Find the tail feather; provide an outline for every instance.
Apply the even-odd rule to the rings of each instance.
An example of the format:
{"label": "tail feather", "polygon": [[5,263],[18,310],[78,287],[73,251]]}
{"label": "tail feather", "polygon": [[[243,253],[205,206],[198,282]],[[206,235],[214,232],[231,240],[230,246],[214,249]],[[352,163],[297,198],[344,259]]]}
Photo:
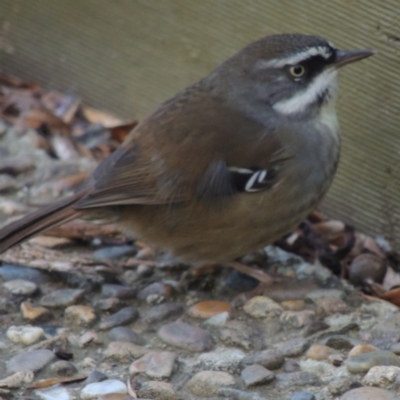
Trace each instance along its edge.
{"label": "tail feather", "polygon": [[75,203],[83,197],[86,194],[83,192],[64,198],[42,208],[0,229],[0,254],[11,247],[24,241],[39,233],[61,224],[67,222],[80,216],[82,212],[72,207]]}

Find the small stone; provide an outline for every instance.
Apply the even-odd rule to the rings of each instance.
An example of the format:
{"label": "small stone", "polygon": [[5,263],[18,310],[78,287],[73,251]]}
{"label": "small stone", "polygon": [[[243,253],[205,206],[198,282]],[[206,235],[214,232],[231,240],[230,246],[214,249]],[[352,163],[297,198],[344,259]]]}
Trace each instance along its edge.
{"label": "small stone", "polygon": [[282,313],[283,309],[280,305],[273,300],[267,297],[263,296],[255,296],[246,302],[243,309],[247,314],[255,318],[272,318],[278,316]]}
{"label": "small stone", "polygon": [[307,294],[306,299],[318,304],[321,299],[329,298],[338,299],[343,301],[345,298],[345,294],[343,291],[336,289],[319,289],[311,291]]}
{"label": "small stone", "polygon": [[140,299],[145,301],[150,304],[157,304],[161,303],[167,299],[172,298],[173,290],[172,286],[168,285],[158,282],[154,282],[140,291],[137,296]]}
{"label": "small stone", "polygon": [[64,360],[60,360],[55,362],[51,365],[51,370],[55,372],[57,375],[62,376],[72,376],[78,372],[76,367],[75,366],[75,365],[68,361]]}
{"label": "small stone", "polygon": [[315,396],[313,394],[306,392],[298,392],[294,394],[293,394],[290,400],[316,400]]}
{"label": "small stone", "polygon": [[220,388],[225,387],[234,386],[235,382],[234,378],[229,374],[225,372],[219,371],[201,371],[196,374],[191,378],[187,384],[187,389],[192,393],[197,396],[202,397],[211,397],[215,396]]}
{"label": "small stone", "polygon": [[100,382],[105,380],[108,379],[107,375],[106,375],[100,371],[96,370],[90,372],[85,382],[87,384],[96,382]]}
{"label": "small stone", "polygon": [[326,360],[331,354],[335,353],[335,350],[327,346],[318,344],[315,344],[310,347],[305,355],[306,358],[319,361]]}
{"label": "small stone", "polygon": [[[135,400],[134,398],[126,394],[118,394],[112,393],[114,394],[109,394],[100,396],[96,399],[98,400]],[[144,400],[146,400],[145,398]]]}
{"label": "small stone", "polygon": [[276,387],[279,389],[286,389],[301,386],[318,386],[322,385],[321,379],[316,375],[312,373],[304,371],[297,371],[299,372],[286,373],[276,374]]}
{"label": "small stone", "polygon": [[276,350],[284,357],[296,357],[302,355],[308,348],[310,344],[310,343],[308,339],[298,337],[298,338],[289,339],[289,340],[280,343],[275,346]]}
{"label": "small stone", "polygon": [[33,322],[43,322],[48,320],[52,317],[50,311],[47,309],[43,307],[38,306],[34,306],[31,302],[27,301],[21,303],[20,307],[22,314],[23,318]]}
{"label": "small stone", "polygon": [[230,400],[266,400],[266,396],[260,396],[254,393],[231,388],[229,387],[223,387],[218,390],[217,394],[219,397],[226,398]]}
{"label": "small stone", "polygon": [[4,283],[3,285],[11,294],[15,295],[30,296],[34,294],[37,290],[38,289],[37,285],[33,282],[21,279],[15,279],[17,280],[12,280]]}
{"label": "small stone", "polygon": [[198,356],[196,362],[193,367],[197,369],[215,370],[228,372],[233,373],[237,372],[239,366],[241,361],[245,356],[244,352],[238,349],[229,349],[227,350],[219,350],[212,352],[204,353]]}
{"label": "small stone", "polygon": [[120,245],[118,246],[111,246],[102,248],[97,250],[93,252],[93,258],[97,260],[113,260],[128,256],[133,255],[137,252],[134,246],[128,245]]}
{"label": "small stone", "polygon": [[347,350],[351,349],[358,344],[359,344],[359,340],[349,336],[345,335],[334,335],[327,337],[327,338],[324,344],[337,350]]}
{"label": "small stone", "polygon": [[65,388],[59,385],[55,385],[55,386],[48,387],[40,390],[35,390],[34,394],[35,393],[37,397],[43,400],[73,400],[73,399],[69,391]]}
{"label": "small stone", "polygon": [[121,306],[122,303],[121,300],[115,297],[111,297],[111,298],[104,299],[100,299],[95,301],[94,306],[97,309],[101,311],[105,311],[112,312],[118,310]]}
{"label": "small stone", "polygon": [[209,332],[200,328],[188,324],[183,322],[178,321],[162,326],[158,332],[158,336],[165,342],[173,346],[186,349],[197,352],[202,352],[210,350],[213,346],[213,341]]}
{"label": "small stone", "polygon": [[341,396],[339,400],[397,400],[398,398],[395,392],[392,392],[384,389],[372,387],[358,387],[360,388],[353,389],[347,392]]}
{"label": "small stone", "polygon": [[[265,333],[257,326],[240,321],[233,320],[227,322],[224,326],[220,328],[220,337],[221,341],[228,346],[238,346],[246,350],[252,350],[250,349],[258,350],[265,347],[264,338]],[[271,320],[271,328],[273,324]],[[278,323],[280,321],[275,321]]]}
{"label": "small stone", "polygon": [[275,376],[275,374],[269,370],[260,365],[253,364],[247,367],[242,371],[241,376],[247,388],[248,387],[269,382],[273,380]]}
{"label": "small stone", "polygon": [[20,186],[17,180],[9,176],[4,174],[0,174],[0,193],[5,193],[12,192],[20,188]]}
{"label": "small stone", "polygon": [[99,330],[105,330],[113,328],[118,326],[125,325],[129,324],[135,321],[139,316],[137,309],[133,307],[126,307],[111,315],[104,318],[99,325]]}
{"label": "small stone", "polygon": [[350,265],[348,272],[350,281],[353,285],[358,286],[363,286],[367,282],[371,281],[379,283],[382,283],[384,277],[387,269],[386,260],[373,254],[369,253],[364,253],[366,254],[361,254],[354,258]]}
{"label": "small stone", "polygon": [[6,333],[7,338],[11,341],[16,344],[21,344],[27,346],[37,342],[44,336],[44,330],[39,327],[35,327],[28,325],[26,326],[10,326]]}
{"label": "small stone", "polygon": [[203,301],[196,304],[189,308],[188,313],[191,317],[198,318],[206,319],[214,316],[219,314],[223,312],[227,312],[231,315],[233,311],[232,306],[228,303],[220,301]]}
{"label": "small stone", "polygon": [[[396,343],[392,345],[391,345],[389,350],[396,354],[396,355],[400,355],[400,343]],[[371,351],[378,350],[378,349],[373,346],[371,347],[374,347],[374,350]]]}
{"label": "small stone", "polygon": [[281,302],[281,306],[285,309],[291,311],[300,311],[304,309],[305,305],[305,304],[304,300],[288,300]]}
{"label": "small stone", "polygon": [[44,271],[32,268],[17,265],[7,264],[3,264],[0,268],[0,276],[4,281],[8,281],[17,279],[21,279],[32,282],[36,284],[41,284],[50,281],[49,274]]}
{"label": "small stone", "polygon": [[359,344],[353,347],[350,351],[348,355],[348,357],[351,357],[366,353],[379,350],[378,348],[370,344],[366,344],[362,343],[364,344]]}
{"label": "small stone", "polygon": [[350,373],[363,373],[369,371],[372,367],[377,366],[400,366],[400,360],[398,356],[391,352],[386,350],[379,350],[377,351],[369,352],[351,357],[346,361],[346,365],[347,369]]}
{"label": "small stone", "polygon": [[182,305],[175,303],[162,303],[164,304],[157,305],[148,310],[144,318],[145,321],[151,323],[160,322],[165,320],[169,318],[176,318],[182,315],[184,311],[184,309]]}
{"label": "small stone", "polygon": [[87,385],[81,390],[80,395],[81,400],[88,400],[97,398],[101,395],[118,393],[119,394],[127,394],[127,388],[125,384],[121,381],[114,379],[109,379],[99,382],[91,383]]}
{"label": "small stone", "polygon": [[280,321],[283,326],[291,327],[296,329],[301,328],[311,323],[315,319],[315,315],[314,311],[308,310],[304,310],[302,311],[284,311],[280,316]]}
{"label": "small stone", "polygon": [[0,388],[7,388],[14,389],[19,388],[24,385],[33,381],[34,377],[34,373],[31,371],[23,371],[25,370],[14,373],[13,375],[4,378],[0,380]]}
{"label": "small stone", "polygon": [[146,340],[139,334],[131,329],[132,328],[124,327],[118,327],[111,329],[109,332],[109,338],[113,341],[124,341],[133,343],[142,346],[146,344]]}
{"label": "small stone", "polygon": [[146,399],[169,400],[179,400],[179,397],[175,391],[175,390],[171,384],[166,382],[152,381],[148,381],[143,383],[138,391],[138,395],[139,395],[141,399],[145,400]]}
{"label": "small stone", "polygon": [[75,306],[70,306],[65,309],[65,318],[67,322],[81,326],[87,327],[93,325],[97,318],[93,308],[89,306],[79,305],[73,305]]}
{"label": "small stone", "polygon": [[98,344],[101,343],[97,334],[95,331],[87,331],[81,335],[78,342],[80,348],[86,347],[87,346],[92,343]]}
{"label": "small stone", "polygon": [[283,355],[278,352],[274,350],[265,350],[258,353],[244,357],[241,362],[242,365],[247,365],[258,364],[270,370],[278,369],[284,364],[284,359]]}
{"label": "small stone", "polygon": [[329,391],[332,395],[337,396],[341,395],[347,391],[352,387],[353,387],[354,382],[352,378],[347,376],[337,376],[332,379],[331,379],[328,385],[328,387]]}
{"label": "small stone", "polygon": [[288,358],[286,359],[285,359],[283,367],[284,372],[295,372],[300,370],[300,366],[298,362],[295,360]]}
{"label": "small stone", "polygon": [[7,370],[9,373],[18,372],[22,370],[36,372],[42,369],[49,364],[55,359],[55,355],[52,351],[45,349],[39,349],[26,352],[15,356],[10,359],[7,363]]}
{"label": "small stone", "polygon": [[56,308],[62,308],[67,307],[76,303],[83,299],[85,291],[81,289],[62,289],[53,291],[41,298],[41,305],[45,307]]}
{"label": "small stone", "polygon": [[376,366],[372,367],[364,377],[362,383],[369,386],[376,386],[384,388],[388,387],[396,381],[396,379],[400,374],[400,368],[396,366]]}
{"label": "small stone", "polygon": [[147,350],[144,348],[135,344],[127,342],[110,342],[107,348],[104,352],[105,357],[117,360],[125,363],[130,362],[134,359],[140,358],[147,353]]}
{"label": "small stone", "polygon": [[221,327],[226,325],[227,322],[230,318],[230,314],[227,312],[223,312],[207,319],[208,320],[204,321],[204,324],[213,326],[217,326]]}
{"label": "small stone", "polygon": [[316,305],[317,305],[316,310],[316,315],[321,316],[326,316],[338,313],[344,313],[348,312],[349,309],[347,305],[343,300],[337,298],[333,298],[327,297],[329,298],[321,298]]}
{"label": "small stone", "polygon": [[133,298],[135,296],[135,292],[134,287],[115,284],[104,284],[102,287],[102,297],[107,298],[129,299]]}
{"label": "small stone", "polygon": [[129,372],[132,375],[142,373],[150,378],[156,379],[160,379],[169,378],[172,374],[175,363],[176,356],[175,353],[165,351],[163,352],[151,352],[145,355],[130,365]]}

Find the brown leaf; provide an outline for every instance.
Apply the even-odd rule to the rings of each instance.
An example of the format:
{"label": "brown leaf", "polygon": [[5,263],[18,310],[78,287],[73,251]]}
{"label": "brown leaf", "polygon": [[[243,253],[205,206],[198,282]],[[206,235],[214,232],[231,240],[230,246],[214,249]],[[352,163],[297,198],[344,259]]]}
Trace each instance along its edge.
{"label": "brown leaf", "polygon": [[395,305],[400,307],[400,287],[393,289],[385,293],[381,296],[383,299],[388,301]]}
{"label": "brown leaf", "polygon": [[29,110],[41,107],[40,106],[40,102],[36,93],[30,89],[1,88],[1,92],[3,93],[3,100],[2,104],[1,111],[4,115],[12,115],[16,116]]}
{"label": "brown leaf", "polygon": [[122,143],[126,137],[138,123],[138,121],[133,121],[120,125],[115,126],[110,128],[111,134],[112,139],[118,142],[118,143]]}
{"label": "brown leaf", "polygon": [[328,240],[328,241],[332,241],[340,237],[344,234],[345,230],[345,225],[342,221],[334,220],[325,221],[313,224],[313,229],[315,233],[322,236]]}
{"label": "brown leaf", "polygon": [[114,116],[106,112],[100,111],[96,109],[83,105],[81,108],[84,116],[88,121],[94,124],[99,124],[107,128],[114,127],[119,125],[123,125],[122,121]]}
{"label": "brown leaf", "polygon": [[59,384],[72,383],[81,381],[87,378],[87,375],[76,375],[78,376],[66,377],[58,377],[39,380],[39,381],[28,387],[28,389],[40,389],[45,388]]}
{"label": "brown leaf", "polygon": [[44,109],[34,109],[32,110],[28,110],[25,112],[23,112],[18,120],[18,125],[27,128],[38,129],[44,125],[52,132],[58,132],[66,134],[70,133],[69,132],[69,128],[67,124],[58,117],[49,111]]}
{"label": "brown leaf", "polygon": [[52,91],[42,95],[41,102],[46,109],[50,111],[55,115],[61,118],[65,123],[70,124],[73,120],[81,104],[80,100],[73,96],[67,95],[56,91]]}

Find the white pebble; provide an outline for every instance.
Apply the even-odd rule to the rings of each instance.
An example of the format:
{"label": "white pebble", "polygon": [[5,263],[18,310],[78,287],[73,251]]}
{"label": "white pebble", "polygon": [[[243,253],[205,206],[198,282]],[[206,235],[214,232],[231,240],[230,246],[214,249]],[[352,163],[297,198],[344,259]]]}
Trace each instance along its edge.
{"label": "white pebble", "polygon": [[28,325],[24,326],[13,326],[9,327],[6,333],[7,338],[11,341],[16,344],[21,344],[27,346],[32,344],[40,340],[44,335],[44,330],[39,327],[35,327]]}

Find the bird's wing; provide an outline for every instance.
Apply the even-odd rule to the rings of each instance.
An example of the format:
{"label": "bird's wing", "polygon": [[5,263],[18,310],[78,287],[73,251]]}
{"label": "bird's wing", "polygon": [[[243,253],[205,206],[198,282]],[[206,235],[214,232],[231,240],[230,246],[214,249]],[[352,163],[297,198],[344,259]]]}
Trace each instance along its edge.
{"label": "bird's wing", "polygon": [[137,126],[123,145],[97,168],[93,176],[92,191],[77,203],[77,208],[86,208],[130,204],[168,204],[219,198],[233,195],[238,192],[252,192],[270,187],[277,179],[279,167],[288,157],[273,127],[268,128],[209,98],[205,101],[203,92],[193,94],[189,91],[182,93],[162,106],[150,117]]}

